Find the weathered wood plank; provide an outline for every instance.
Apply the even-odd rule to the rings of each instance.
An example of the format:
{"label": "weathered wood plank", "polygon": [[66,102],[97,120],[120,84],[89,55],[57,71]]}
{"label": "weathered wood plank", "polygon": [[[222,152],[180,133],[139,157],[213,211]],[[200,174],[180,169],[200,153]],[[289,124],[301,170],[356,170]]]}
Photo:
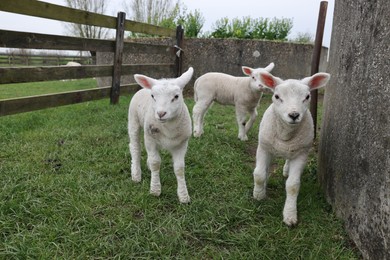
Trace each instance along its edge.
{"label": "weathered wood plank", "polygon": [[[34,67],[6,67],[0,68],[0,84],[13,83],[34,82],[55,80],[68,79],[73,79],[112,76],[113,65],[87,65],[85,66],[56,66]],[[122,75],[130,75],[138,73],[149,73],[153,71],[162,72],[168,75],[172,75],[175,65],[173,64],[143,64],[141,65],[127,64],[121,66]]]}
{"label": "weathered wood plank", "polygon": [[176,45],[178,48],[176,51],[175,56],[176,58],[175,62],[176,66],[176,77],[177,77],[181,76],[183,69],[183,57],[184,53],[182,51],[184,35],[184,30],[180,24],[176,29]]}
{"label": "weathered wood plank", "polygon": [[[60,93],[58,94],[51,94],[12,99],[0,100],[0,116],[3,116],[32,111],[48,108],[56,107],[60,106],[80,103],[90,101],[97,100],[109,97],[110,87],[105,87],[103,88],[99,88],[84,90]],[[121,86],[122,90],[122,95],[128,95],[134,93],[141,88],[136,84],[129,84]]]}
{"label": "weathered wood plank", "polygon": [[42,34],[36,33],[19,32],[6,30],[0,30],[0,47],[19,48],[44,49],[67,50],[99,51],[106,52],[113,52],[115,45],[115,40],[108,40],[90,39],[75,37]]}
{"label": "weathered wood plank", "polygon": [[[3,11],[27,15],[56,20],[67,22],[91,25],[115,29],[116,27],[116,17],[109,16],[85,11],[62,6],[39,1],[33,0],[0,0],[0,10]],[[125,24],[125,30],[141,33],[151,34],[170,37],[175,37],[175,30],[170,29],[133,21],[127,20]]]}
{"label": "weathered wood plank", "polygon": [[[115,41],[113,40],[87,39],[85,38],[62,36],[34,33],[20,32],[5,30],[0,30],[0,47],[19,48],[44,49],[67,50],[97,51],[106,52],[114,52],[115,48]],[[124,51],[131,53],[169,54],[174,52],[174,46],[155,45],[129,42],[124,42]]]}
{"label": "weathered wood plank", "polygon": [[122,62],[123,51],[124,41],[124,24],[126,16],[127,15],[123,12],[119,12],[118,15],[117,19],[116,38],[115,36],[116,42],[115,46],[114,59],[112,79],[112,84],[110,96],[110,100],[111,104],[117,104],[119,101],[120,89],[120,85]]}

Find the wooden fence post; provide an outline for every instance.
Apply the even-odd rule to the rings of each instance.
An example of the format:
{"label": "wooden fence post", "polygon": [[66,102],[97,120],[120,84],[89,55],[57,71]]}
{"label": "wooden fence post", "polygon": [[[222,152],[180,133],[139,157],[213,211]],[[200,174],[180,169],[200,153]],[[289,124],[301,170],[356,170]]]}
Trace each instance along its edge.
{"label": "wooden fence post", "polygon": [[182,73],[183,67],[182,69],[183,64],[183,60],[182,55],[183,55],[182,51],[184,34],[184,30],[180,24],[176,29],[176,49],[177,49],[175,53],[176,57],[175,63],[176,71],[176,77],[179,77]]}
{"label": "wooden fence post", "polygon": [[112,104],[116,104],[119,102],[120,90],[120,85],[121,71],[123,51],[124,41],[124,29],[126,14],[123,12],[119,12],[117,16],[116,40],[116,44],[115,48],[114,59],[112,79],[112,83],[110,95],[110,103]]}
{"label": "wooden fence post", "polygon": [[[321,56],[321,51],[325,24],[327,8],[328,1],[321,1],[320,6],[319,14],[318,18],[316,35],[312,59],[311,68],[311,76],[319,71],[319,64]],[[312,115],[313,119],[314,127],[314,138],[316,138],[317,122],[317,112],[318,94],[318,90],[313,90],[311,96],[310,111]]]}

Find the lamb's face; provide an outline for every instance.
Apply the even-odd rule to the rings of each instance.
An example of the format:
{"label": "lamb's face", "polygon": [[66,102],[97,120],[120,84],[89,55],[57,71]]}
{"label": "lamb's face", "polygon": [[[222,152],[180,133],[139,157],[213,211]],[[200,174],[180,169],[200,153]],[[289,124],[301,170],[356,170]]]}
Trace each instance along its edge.
{"label": "lamb's face", "polygon": [[183,102],[182,91],[180,87],[174,84],[166,82],[167,83],[158,84],[154,86],[151,90],[151,97],[153,100],[152,106],[153,106],[155,120],[156,119],[160,121],[163,122],[174,119],[180,114],[182,107]]}
{"label": "lamb's face", "polygon": [[259,68],[255,69],[249,67],[243,66],[242,65],[242,70],[244,74],[250,77],[250,81],[249,86],[252,90],[253,91],[261,91],[265,88],[261,80],[261,72],[267,71],[265,72],[271,72],[274,67],[274,63],[270,63],[267,67],[263,68]]}
{"label": "lamb's face", "polygon": [[264,90],[264,86],[261,84],[260,77],[260,69],[253,69],[251,75],[249,75],[251,79],[250,80],[250,88],[254,91],[262,91]]}
{"label": "lamb's face", "polygon": [[180,114],[184,105],[184,101],[182,96],[182,92],[186,84],[190,81],[193,74],[193,69],[191,66],[188,70],[179,77],[175,79],[164,79],[158,80],[139,74],[135,74],[134,78],[138,84],[144,88],[149,89],[151,94],[151,99],[153,99],[152,106],[154,113],[154,117],[159,121],[163,122],[174,119],[176,117]]}
{"label": "lamb's face", "polygon": [[310,87],[297,80],[286,80],[275,88],[274,93],[272,100],[274,105],[274,109],[281,119],[285,122],[289,124],[299,124],[302,120],[308,109],[310,102]]}
{"label": "lamb's face", "polygon": [[310,91],[320,88],[326,85],[331,75],[327,73],[317,73],[312,76],[299,80],[291,79],[287,80],[283,80],[267,72],[260,72],[260,79],[263,85],[274,92],[273,101],[274,109],[283,121],[289,124],[297,124],[301,122],[305,115],[310,103]]}

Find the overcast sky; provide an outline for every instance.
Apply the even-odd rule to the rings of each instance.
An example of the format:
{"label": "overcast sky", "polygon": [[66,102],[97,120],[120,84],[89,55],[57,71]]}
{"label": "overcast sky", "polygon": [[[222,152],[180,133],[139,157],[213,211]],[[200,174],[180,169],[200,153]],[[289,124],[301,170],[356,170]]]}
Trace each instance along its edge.
{"label": "overcast sky", "polygon": [[[315,36],[319,11],[320,0],[225,0],[180,0],[186,6],[188,11],[198,10],[205,17],[205,22],[202,32],[211,31],[213,24],[221,18],[226,17],[230,19],[247,17],[256,18],[260,17],[267,18],[293,18],[293,24],[292,33],[288,36],[293,39],[299,33],[309,33]],[[0,29],[33,32],[62,35],[66,34],[62,23],[50,20],[12,14],[4,12],[0,12]],[[324,36],[323,45],[329,47],[330,45],[331,29],[333,18],[334,0],[329,0],[326,21]],[[115,16],[117,12],[124,10],[123,4],[126,0],[109,0],[109,9],[107,14]],[[65,5],[65,0],[46,0],[44,1],[60,5]]]}

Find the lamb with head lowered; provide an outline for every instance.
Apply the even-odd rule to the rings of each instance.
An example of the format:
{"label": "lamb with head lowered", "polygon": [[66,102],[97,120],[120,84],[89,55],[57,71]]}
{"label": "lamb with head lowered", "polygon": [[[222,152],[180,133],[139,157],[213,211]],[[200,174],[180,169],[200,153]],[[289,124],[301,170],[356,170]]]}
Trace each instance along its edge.
{"label": "lamb with head lowered", "polygon": [[270,163],[273,156],[280,156],[286,159],[283,169],[283,175],[287,177],[286,184],[286,199],[283,211],[283,219],[284,223],[290,226],[297,224],[298,220],[297,215],[297,199],[299,192],[301,175],[306,164],[307,158],[313,142],[314,134],[313,120],[308,107],[310,103],[311,96],[310,91],[325,86],[331,76],[326,73],[318,73],[300,80],[291,79],[283,80],[274,76],[267,72],[260,72],[260,80],[263,85],[273,91],[272,103],[266,110],[260,123],[258,144],[256,158],[256,166],[253,173],[254,181],[253,197],[257,200],[265,198]]}
{"label": "lamb with head lowered", "polygon": [[[193,108],[194,137],[200,137],[203,133],[204,118],[205,114],[214,101],[215,101],[223,105],[234,105],[235,107],[237,124],[239,129],[238,138],[243,141],[248,140],[247,133],[252,126],[257,116],[257,108],[263,93],[263,87],[259,79],[259,73],[262,71],[266,71],[270,72],[274,67],[274,63],[270,63],[267,67],[254,69],[246,66],[242,66],[243,73],[250,77],[237,77],[222,73],[213,72],[207,73],[198,78],[194,85],[194,99],[196,103]],[[249,119],[246,121],[247,114],[249,114]]]}
{"label": "lamb with head lowered", "polygon": [[174,79],[161,79],[159,80],[138,74],[133,75],[136,81],[144,89],[139,90],[133,97],[130,103],[128,118],[128,132],[130,140],[129,146],[131,155],[131,177],[134,182],[141,182],[141,167],[140,163],[141,155],[140,133],[143,128],[145,148],[147,152],[147,164],[151,172],[150,194],[157,196],[161,195],[160,170],[161,160],[159,150],[162,149],[169,151],[172,156],[174,172],[177,180],[177,192],[180,203],[187,203],[191,201],[187,189],[184,172],[185,166],[185,157],[189,139],[192,133],[192,128],[190,115],[187,107],[184,101],[182,92],[184,87],[190,80],[193,74],[193,68],[191,67],[179,77]]}

